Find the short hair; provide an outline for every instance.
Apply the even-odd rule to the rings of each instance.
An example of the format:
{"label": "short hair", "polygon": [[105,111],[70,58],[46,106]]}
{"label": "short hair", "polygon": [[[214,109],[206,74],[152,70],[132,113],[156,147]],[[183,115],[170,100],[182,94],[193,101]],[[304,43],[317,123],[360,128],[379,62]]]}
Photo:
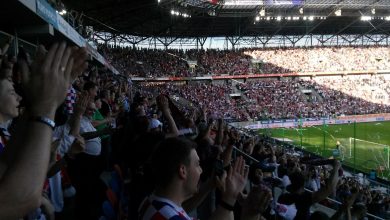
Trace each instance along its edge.
{"label": "short hair", "polygon": [[173,179],[179,168],[181,164],[188,165],[190,164],[190,158],[191,150],[196,148],[196,143],[190,140],[183,137],[175,137],[173,138],[168,138],[162,141],[158,146],[154,152],[152,156],[152,167],[153,173],[155,180],[156,186],[165,187],[169,185]]}
{"label": "short hair", "polygon": [[299,189],[304,186],[305,182],[305,177],[301,172],[295,171],[289,175],[289,178],[291,182],[290,186],[289,184],[289,189],[293,191],[295,191]]}
{"label": "short hair", "polygon": [[90,90],[91,89],[96,87],[97,86],[94,82],[88,81],[84,83],[83,90],[86,91]]}
{"label": "short hair", "polygon": [[102,89],[99,95],[99,96],[101,99],[106,98],[107,98],[109,94],[109,90],[104,89],[103,91]]}

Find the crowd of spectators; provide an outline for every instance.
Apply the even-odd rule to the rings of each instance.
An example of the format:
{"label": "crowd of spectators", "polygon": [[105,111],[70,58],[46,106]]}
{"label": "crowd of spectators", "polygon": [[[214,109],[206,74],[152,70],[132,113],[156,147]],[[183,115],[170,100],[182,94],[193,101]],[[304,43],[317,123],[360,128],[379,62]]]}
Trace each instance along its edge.
{"label": "crowd of spectators", "polygon": [[265,64],[264,72],[268,73],[299,72],[324,72],[345,71],[368,70],[388,70],[390,67],[388,57],[384,55],[390,53],[390,48],[386,47],[375,46],[371,47],[328,47],[306,48],[292,48],[270,49],[252,49],[243,53],[260,60],[267,64],[267,63],[284,68],[282,69],[270,69]]}
{"label": "crowd of spectators", "polygon": [[385,75],[363,75],[359,76],[342,76],[306,78],[296,79],[291,78],[273,79],[248,80],[244,83],[236,83],[235,86],[231,83],[222,82],[216,83],[205,82],[189,83],[158,83],[160,84],[150,83],[144,84],[141,89],[145,96],[152,97],[152,94],[168,94],[175,97],[179,100],[187,100],[183,105],[183,112],[191,112],[191,107],[195,107],[198,109],[206,109],[206,114],[209,114],[216,118],[220,117],[226,120],[241,121],[280,119],[315,118],[340,116],[345,115],[356,115],[382,113],[386,113],[390,112],[389,103],[389,92],[390,84]]}
{"label": "crowd of spectators", "polygon": [[[390,66],[388,58],[384,55],[390,52],[388,47],[370,46],[372,47],[324,47],[302,48],[239,49],[240,50],[217,50],[213,49],[205,50],[179,50],[169,49],[165,50],[151,49],[135,49],[127,47],[114,47],[103,45],[99,45],[99,49],[117,69],[131,76],[152,77],[174,76],[181,77],[186,76],[223,75],[269,74],[276,73],[313,72],[358,71],[389,70]],[[195,61],[196,67],[190,67],[189,61]]]}
{"label": "crowd of spectators", "polygon": [[305,99],[301,94],[298,81],[289,79],[277,80],[272,79],[270,80],[265,80],[251,81],[244,84],[237,84],[238,89],[243,90],[243,94],[253,101],[251,105],[249,105],[247,109],[252,118],[271,118],[275,119],[286,118],[294,118],[306,113],[305,108],[307,104]]}
{"label": "crowd of spectators", "polygon": [[210,84],[200,83],[196,84],[177,86],[167,86],[163,92],[167,92],[169,94],[174,94],[179,96],[196,104],[199,109],[205,109],[205,113],[211,115],[215,118],[219,118],[232,119],[240,121],[250,120],[246,117],[245,110],[245,105],[240,105],[239,100],[232,99],[229,95],[233,93],[233,90],[230,85],[222,84]]}
{"label": "crowd of spectators", "polygon": [[[336,159],[324,160],[303,153],[267,137],[260,137],[255,134],[248,134],[228,126],[224,119],[247,120],[257,117],[258,107],[269,118],[314,117],[323,114],[375,113],[390,110],[382,104],[374,103],[373,99],[385,100],[389,87],[384,76],[306,80],[301,79],[261,80],[237,84],[236,88],[226,83],[168,83],[157,85],[136,87],[126,79],[88,67],[86,49],[69,46],[64,42],[54,44],[47,49],[40,45],[34,57],[22,48],[18,48],[17,57],[8,57],[8,47],[12,42],[12,38],[0,51],[0,168],[0,219],[178,219],[240,219],[244,220],[273,219],[316,219],[318,215],[325,219],[363,219],[367,211],[387,219],[390,199],[388,195],[378,191],[371,190],[367,184],[354,181],[344,175],[341,162]],[[177,58],[178,51],[165,52],[157,51],[149,58],[151,52],[130,50],[124,53],[121,49],[113,53],[138,57],[130,60],[121,68],[128,69],[127,65],[141,68],[152,76],[165,71],[186,74],[185,62]],[[230,68],[240,75],[249,67],[239,54],[224,51],[218,52],[203,53],[202,67],[225,75],[219,68]],[[309,209],[317,202],[338,210],[333,214],[317,211],[313,213]],[[328,196],[340,201],[342,205],[335,205],[325,201]],[[229,62],[223,66],[209,62],[209,58]],[[367,93],[372,87],[380,84],[381,93]],[[356,99],[349,90],[360,90]],[[242,91],[242,99],[230,95]],[[314,89],[309,96],[301,89]],[[342,94],[333,92],[333,89],[344,89]],[[161,57],[165,57],[167,63],[160,62]],[[304,187],[310,188],[313,192],[304,191]],[[334,85],[326,88],[321,83]],[[346,88],[336,87],[341,82]],[[318,106],[325,106],[322,113]],[[110,59],[121,59],[113,55]]]}
{"label": "crowd of spectators", "polygon": [[[336,90],[341,92],[347,95],[355,97],[359,97],[363,99],[373,103],[384,104],[389,104],[390,85],[387,79],[387,75],[354,75],[356,76],[350,75],[351,76],[339,77],[317,77],[312,80],[312,83],[316,83],[320,86],[328,88],[328,90]],[[317,90],[326,97],[328,96],[326,89],[322,88],[320,89],[317,85]]]}
{"label": "crowd of spectators", "polygon": [[250,99],[254,101],[252,105],[248,105],[247,109],[252,118],[270,118],[274,119],[287,118],[311,118],[328,117],[344,115],[356,115],[365,114],[386,113],[390,112],[388,94],[389,82],[382,76],[366,76],[352,76],[316,77],[312,79],[285,79],[279,80],[275,79],[267,80],[257,80],[237,85],[240,90]]}
{"label": "crowd of spectators", "polygon": [[129,76],[152,77],[175,76],[179,76],[183,77],[191,75],[187,62],[182,57],[184,56],[184,52],[179,50],[163,50],[141,49],[140,50],[129,48],[122,48],[118,47],[110,48],[99,44],[99,49],[104,55],[113,65],[119,72],[126,74]]}
{"label": "crowd of spectators", "polygon": [[[239,75],[251,73],[255,71],[251,63],[250,57],[245,55],[241,51],[221,50],[186,50],[188,51],[170,49],[166,50],[150,49],[134,49],[127,47],[112,47],[103,45],[99,45],[99,49],[117,69],[131,76],[151,77],[174,76],[182,77],[191,76],[216,75]],[[191,69],[188,61],[195,61],[197,65]]]}

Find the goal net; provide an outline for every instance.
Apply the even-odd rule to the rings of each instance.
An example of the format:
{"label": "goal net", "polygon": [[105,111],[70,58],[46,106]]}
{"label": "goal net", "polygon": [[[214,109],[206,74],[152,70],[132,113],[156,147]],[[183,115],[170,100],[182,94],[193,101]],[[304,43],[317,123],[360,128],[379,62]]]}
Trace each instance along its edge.
{"label": "goal net", "polygon": [[389,170],[389,146],[382,144],[360,139],[349,137],[350,138],[340,139],[340,155],[345,161],[353,164],[355,159],[357,164],[358,164],[366,169],[372,169],[376,170],[381,169]]}

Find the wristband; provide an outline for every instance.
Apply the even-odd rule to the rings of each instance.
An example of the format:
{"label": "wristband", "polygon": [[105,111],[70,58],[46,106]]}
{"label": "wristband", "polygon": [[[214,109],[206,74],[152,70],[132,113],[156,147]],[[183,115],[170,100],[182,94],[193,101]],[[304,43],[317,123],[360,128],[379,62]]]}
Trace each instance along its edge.
{"label": "wristband", "polygon": [[221,207],[229,211],[234,211],[234,206],[231,205],[227,203],[222,200],[221,200],[219,204]]}
{"label": "wristband", "polygon": [[40,116],[35,116],[37,117],[32,117],[31,120],[33,121],[42,123],[49,126],[50,128],[54,130],[55,126],[55,122],[49,118],[48,117]]}

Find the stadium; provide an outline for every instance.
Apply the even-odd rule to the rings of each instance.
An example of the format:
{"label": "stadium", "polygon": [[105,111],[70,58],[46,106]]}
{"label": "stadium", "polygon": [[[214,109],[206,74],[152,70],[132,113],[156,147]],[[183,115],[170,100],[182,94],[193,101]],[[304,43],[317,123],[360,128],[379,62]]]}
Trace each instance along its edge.
{"label": "stadium", "polygon": [[390,4],[388,0],[118,0],[18,0],[4,3],[1,10],[0,46],[1,50],[0,85],[0,199],[4,205],[0,210],[0,219],[171,219],[390,219]]}

